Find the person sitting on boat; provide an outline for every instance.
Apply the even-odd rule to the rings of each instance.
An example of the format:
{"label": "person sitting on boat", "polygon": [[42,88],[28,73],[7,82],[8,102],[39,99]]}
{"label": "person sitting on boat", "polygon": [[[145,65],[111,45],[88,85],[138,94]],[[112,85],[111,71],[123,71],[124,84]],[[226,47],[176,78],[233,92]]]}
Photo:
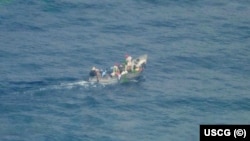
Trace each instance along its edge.
{"label": "person sitting on boat", "polygon": [[122,72],[125,70],[125,66],[121,64],[118,66],[119,71]]}
{"label": "person sitting on boat", "polygon": [[102,77],[105,77],[107,73],[107,72],[106,68],[105,70],[101,70],[101,73]]}
{"label": "person sitting on boat", "polygon": [[119,68],[118,66],[120,73],[121,76],[129,72],[126,70],[125,71],[125,66],[121,64],[120,66],[119,64]]}
{"label": "person sitting on boat", "polygon": [[134,70],[137,72],[141,71],[142,68],[140,67],[142,66],[134,65]]}
{"label": "person sitting on boat", "polygon": [[108,76],[112,77],[113,70],[113,66],[109,68],[108,67],[107,72]]}
{"label": "person sitting on boat", "polygon": [[120,74],[120,71],[117,64],[116,63],[113,67],[113,72],[111,74],[112,77],[117,76],[121,75]]}

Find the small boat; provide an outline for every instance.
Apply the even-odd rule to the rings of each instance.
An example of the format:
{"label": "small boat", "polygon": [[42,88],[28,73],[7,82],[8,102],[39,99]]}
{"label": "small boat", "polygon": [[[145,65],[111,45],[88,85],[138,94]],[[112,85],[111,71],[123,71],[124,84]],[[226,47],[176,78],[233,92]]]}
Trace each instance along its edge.
{"label": "small boat", "polygon": [[102,77],[101,75],[93,76],[94,77],[89,77],[89,80],[87,80],[91,83],[97,83],[106,85],[111,84],[122,83],[129,82],[129,81],[138,79],[142,74],[142,73],[144,70],[147,63],[147,58],[148,58],[147,54],[145,54],[133,59],[132,60],[133,68],[137,68],[131,71],[124,73],[119,74],[121,75],[111,76],[110,73],[109,73]]}

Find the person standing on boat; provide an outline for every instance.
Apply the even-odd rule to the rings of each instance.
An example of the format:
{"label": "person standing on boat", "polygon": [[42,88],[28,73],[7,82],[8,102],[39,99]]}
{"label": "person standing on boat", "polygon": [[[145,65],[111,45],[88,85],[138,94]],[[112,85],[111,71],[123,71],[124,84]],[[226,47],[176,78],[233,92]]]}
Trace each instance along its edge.
{"label": "person standing on boat", "polygon": [[98,69],[94,67],[93,66],[89,74],[91,78],[92,77],[96,77],[97,78],[97,82],[99,82],[99,79],[100,73]]}
{"label": "person standing on boat", "polygon": [[125,71],[129,71],[128,72],[132,71],[132,64],[133,66],[132,61],[132,57],[129,55],[124,56],[126,57],[125,64]]}

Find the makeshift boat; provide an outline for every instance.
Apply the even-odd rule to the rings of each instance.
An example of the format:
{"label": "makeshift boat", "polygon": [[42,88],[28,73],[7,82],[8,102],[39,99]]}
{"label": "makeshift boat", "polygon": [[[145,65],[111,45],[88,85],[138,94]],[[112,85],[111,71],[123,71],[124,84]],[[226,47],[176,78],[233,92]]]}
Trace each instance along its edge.
{"label": "makeshift boat", "polygon": [[126,71],[121,73],[121,74],[113,76],[111,74],[112,71],[107,71],[105,75],[101,75],[101,73],[97,74],[99,75],[89,77],[88,81],[91,83],[97,83],[106,85],[108,84],[123,83],[138,79],[139,78],[141,77],[142,73],[143,73],[146,66],[147,62],[148,55],[146,54],[145,54],[133,59],[132,60],[132,67],[131,71]]}

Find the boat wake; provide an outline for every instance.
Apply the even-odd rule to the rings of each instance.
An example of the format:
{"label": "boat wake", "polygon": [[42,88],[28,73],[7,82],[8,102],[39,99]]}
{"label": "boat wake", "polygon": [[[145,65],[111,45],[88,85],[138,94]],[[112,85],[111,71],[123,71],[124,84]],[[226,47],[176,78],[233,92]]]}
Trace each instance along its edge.
{"label": "boat wake", "polygon": [[89,89],[102,88],[106,86],[107,85],[102,85],[94,83],[91,83],[87,81],[81,80],[68,80],[64,81],[58,80],[52,80],[50,81],[17,81],[7,82],[7,83],[2,85],[1,87],[3,88],[1,92],[2,93],[32,93],[48,91],[61,90],[82,89],[89,90]]}
{"label": "boat wake", "polygon": [[54,80],[34,81],[23,81],[7,82],[5,86],[3,83],[3,88],[2,93],[29,93],[51,91],[55,91],[59,90],[60,91],[78,89],[85,90],[102,89],[106,87],[110,87],[115,86],[130,84],[138,83],[144,80],[144,77],[140,77],[140,79],[132,79],[127,81],[130,83],[106,83],[102,84],[94,82],[85,81],[85,80],[65,79]]}
{"label": "boat wake", "polygon": [[[115,83],[104,83],[102,84],[94,82],[91,82],[83,80],[77,80],[79,81],[69,82],[62,82],[56,85],[52,85],[45,87],[43,87],[39,89],[40,91],[49,90],[63,90],[68,89],[66,90],[73,89],[83,89],[87,90],[94,89],[101,89],[107,87],[114,86],[118,86],[123,84]],[[127,84],[136,83],[137,83],[141,82],[145,80],[143,77],[140,77],[140,79],[133,79],[128,81],[131,82]]]}
{"label": "boat wake", "polygon": [[59,86],[59,87],[69,89],[80,87],[85,88],[90,88],[101,87],[105,87],[105,85],[101,85],[99,84],[93,83],[86,81],[82,80],[82,81],[71,82],[61,83]]}
{"label": "boat wake", "polygon": [[51,90],[62,90],[69,89],[67,90],[72,89],[86,89],[101,88],[105,87],[105,85],[95,84],[97,83],[91,83],[87,81],[81,80],[80,81],[70,82],[62,82],[58,84],[54,85],[46,86],[48,87],[43,87],[39,89],[40,91]]}

